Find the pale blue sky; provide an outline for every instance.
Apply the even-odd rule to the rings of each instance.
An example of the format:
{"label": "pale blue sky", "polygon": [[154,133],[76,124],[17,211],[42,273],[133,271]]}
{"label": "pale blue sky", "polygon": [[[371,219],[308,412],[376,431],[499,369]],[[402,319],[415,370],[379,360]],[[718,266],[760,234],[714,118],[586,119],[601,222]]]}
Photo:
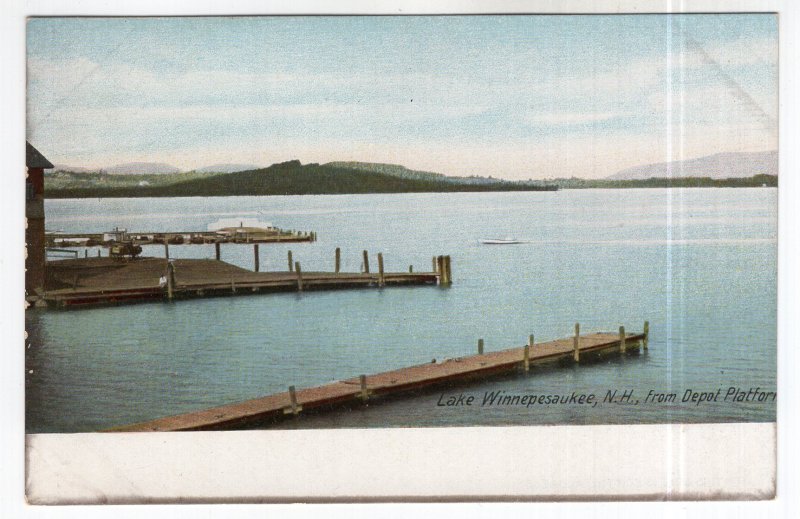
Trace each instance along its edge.
{"label": "pale blue sky", "polygon": [[129,161],[159,161],[187,169],[223,162],[270,163],[297,158],[305,163],[350,160],[388,162],[450,174],[479,174],[510,178],[540,178],[558,176],[603,177],[631,165],[731,151],[757,151],[777,148],[777,19],[772,15],[712,15],[359,17],[101,18],[38,18],[28,22],[28,138],[54,162],[80,166],[106,166]]}

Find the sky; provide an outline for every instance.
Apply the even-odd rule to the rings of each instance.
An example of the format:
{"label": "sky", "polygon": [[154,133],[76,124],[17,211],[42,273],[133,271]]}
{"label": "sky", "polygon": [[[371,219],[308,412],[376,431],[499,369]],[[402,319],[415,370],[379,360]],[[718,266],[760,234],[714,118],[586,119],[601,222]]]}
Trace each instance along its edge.
{"label": "sky", "polygon": [[125,162],[165,162],[185,170],[221,163],[269,164],[296,159],[307,162],[352,161],[381,162],[452,175],[481,175],[512,179],[571,177],[603,178],[625,168],[655,162],[694,158],[721,152],[777,150],[778,84],[778,39],[776,14],[710,14],[706,15],[619,15],[334,17],[31,18],[27,24],[28,140],[54,163],[103,168]]}

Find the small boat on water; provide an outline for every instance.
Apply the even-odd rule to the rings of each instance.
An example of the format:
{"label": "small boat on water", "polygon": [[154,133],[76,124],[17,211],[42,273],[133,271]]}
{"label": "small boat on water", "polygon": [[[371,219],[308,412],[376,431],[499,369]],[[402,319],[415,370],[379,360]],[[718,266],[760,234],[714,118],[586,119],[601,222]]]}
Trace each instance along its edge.
{"label": "small boat on water", "polygon": [[480,239],[480,243],[484,244],[495,245],[522,244],[527,242],[513,238],[505,238],[503,239]]}

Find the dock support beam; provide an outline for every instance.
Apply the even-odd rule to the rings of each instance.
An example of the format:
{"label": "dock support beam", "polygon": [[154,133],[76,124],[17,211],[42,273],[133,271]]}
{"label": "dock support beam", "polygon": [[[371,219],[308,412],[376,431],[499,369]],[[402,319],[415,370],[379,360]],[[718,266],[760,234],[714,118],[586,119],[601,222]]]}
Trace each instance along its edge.
{"label": "dock support beam", "polygon": [[435,260],[436,264],[436,271],[439,275],[439,285],[451,285],[450,264],[450,256],[437,256]]}
{"label": "dock support beam", "polygon": [[220,242],[215,242],[215,259],[218,261],[220,261],[221,257],[221,246]]}
{"label": "dock support beam", "polygon": [[338,246],[335,251],[335,273],[340,273],[341,259],[341,250]]}
{"label": "dock support beam", "polygon": [[298,291],[301,292],[303,291],[303,282],[301,266],[299,262],[295,262],[295,269],[297,276],[297,283]]}
{"label": "dock support beam", "polygon": [[528,372],[530,367],[530,351],[533,347],[534,343],[534,334],[530,334],[528,344],[524,347],[523,358],[523,367],[525,372]]}
{"label": "dock support beam", "polygon": [[295,386],[290,386],[289,388],[290,406],[283,410],[284,414],[298,415],[302,408],[298,403],[297,399]]}
{"label": "dock support beam", "polygon": [[645,321],[644,324],[643,333],[644,337],[643,342],[643,349],[646,350],[648,349],[649,333],[649,321]]}
{"label": "dock support beam", "polygon": [[368,273],[370,272],[369,263],[368,251],[364,250],[362,254],[363,256],[363,263],[364,273]]}
{"label": "dock support beam", "polygon": [[254,244],[254,272],[259,272],[260,268],[259,261],[259,246],[258,244]]}
{"label": "dock support beam", "polygon": [[483,355],[484,353],[484,339],[480,338],[478,341],[478,355]]}
{"label": "dock support beam", "polygon": [[619,351],[624,354],[626,351],[626,338],[624,326],[620,326],[619,329]]}
{"label": "dock support beam", "polygon": [[173,300],[174,292],[174,267],[173,263],[169,262],[167,264],[167,286],[168,300],[171,301]]}
{"label": "dock support beam", "polygon": [[382,253],[378,253],[377,257],[378,259],[378,284],[381,288],[385,285],[383,257]]}
{"label": "dock support beam", "polygon": [[580,328],[579,323],[575,323],[575,332],[573,342],[573,358],[575,362],[579,362],[580,358],[579,342]]}
{"label": "dock support beam", "polygon": [[288,271],[291,272],[293,271],[293,267],[292,252],[290,249],[287,253],[288,265]]}

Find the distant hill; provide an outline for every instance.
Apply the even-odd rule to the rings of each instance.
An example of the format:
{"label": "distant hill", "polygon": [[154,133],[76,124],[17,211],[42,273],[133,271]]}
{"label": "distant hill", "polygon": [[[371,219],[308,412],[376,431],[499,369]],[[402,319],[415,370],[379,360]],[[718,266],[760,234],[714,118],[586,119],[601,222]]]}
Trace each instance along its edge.
{"label": "distant hill", "polygon": [[106,173],[113,174],[165,174],[178,173],[182,170],[178,168],[164,163],[140,162],[132,162],[117,165],[106,168],[103,168]]}
{"label": "distant hill", "polygon": [[258,169],[263,166],[248,164],[237,164],[223,163],[221,164],[216,164],[197,169],[195,171],[202,173],[231,173]]}
{"label": "distant hill", "polygon": [[89,168],[73,166],[66,165],[64,164],[54,163],[54,168],[50,170],[45,170],[45,174],[51,173],[57,171],[69,171],[81,173],[85,173],[98,171],[101,168]]}
{"label": "distant hill", "polygon": [[476,185],[479,184],[495,184],[499,182],[513,184],[519,183],[500,179],[495,179],[491,177],[471,176],[450,176],[439,173],[407,169],[405,166],[400,165],[381,163],[355,162],[331,162],[324,165],[326,166],[378,173],[408,179]]}
{"label": "distant hill", "polygon": [[629,168],[621,171],[607,178],[611,180],[645,180],[650,178],[681,177],[705,177],[714,179],[743,178],[759,175],[778,176],[778,151],[768,151],[766,152],[740,152],[720,153],[695,159],[651,164]]}
{"label": "distant hill", "polygon": [[336,168],[351,169],[384,174],[401,178],[405,178],[421,180],[447,181],[452,179],[452,177],[448,177],[442,174],[438,173],[424,171],[412,170],[400,165],[381,163],[357,162],[338,162],[331,162],[324,165]]}
{"label": "distant hill", "polygon": [[69,178],[71,184],[53,189],[51,184],[45,183],[45,195],[50,198],[214,196],[329,194],[403,193],[420,192],[495,191],[529,191],[556,190],[556,186],[538,186],[502,181],[479,184],[460,184],[438,180],[426,180],[407,178],[356,169],[333,167],[329,165],[310,164],[302,165],[297,159],[256,170],[222,174],[209,174],[179,182],[159,185],[113,186],[104,185],[78,186],[74,183],[74,175]]}

